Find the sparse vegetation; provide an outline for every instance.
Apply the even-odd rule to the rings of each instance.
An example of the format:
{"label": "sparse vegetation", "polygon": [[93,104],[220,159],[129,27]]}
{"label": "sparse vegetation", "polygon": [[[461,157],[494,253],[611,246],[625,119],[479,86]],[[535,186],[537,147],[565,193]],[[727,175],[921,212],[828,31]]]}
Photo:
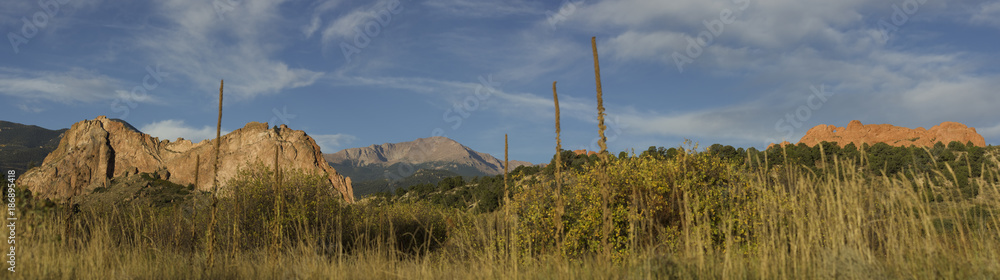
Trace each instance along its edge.
{"label": "sparse vegetation", "polygon": [[[554,178],[542,172],[512,172],[510,209],[516,219],[516,237],[507,237],[502,211],[466,211],[422,201],[377,200],[353,205],[343,204],[321,177],[289,169],[282,180],[284,206],[288,206],[280,217],[274,215],[273,170],[262,164],[250,166],[228,185],[237,191],[220,195],[219,209],[217,262],[213,269],[206,268],[206,230],[186,235],[194,228],[208,229],[208,215],[192,215],[209,209],[208,193],[189,193],[173,203],[159,204],[123,202],[108,205],[109,209],[81,208],[64,233],[66,206],[32,202],[23,219],[26,223],[23,274],[46,278],[87,277],[166,278],[515,278],[781,278],[994,278],[1000,275],[1000,198],[1000,163],[997,152],[988,148],[981,171],[968,180],[980,191],[971,197],[963,194],[951,171],[908,167],[892,176],[867,172],[855,159],[835,157],[818,170],[802,165],[766,166],[758,153],[739,161],[711,151],[697,152],[690,146],[667,158],[637,155],[609,160],[612,262],[601,261],[602,210],[596,164],[564,171],[565,235],[560,251],[554,239]],[[287,245],[274,257],[268,254],[268,227],[276,218],[284,225],[283,240]],[[628,229],[632,188],[639,193],[636,229]],[[234,240],[229,226],[239,224],[240,236]],[[149,195],[173,195],[168,191],[149,191]],[[457,189],[473,184],[453,181]],[[114,183],[104,194],[112,193],[119,185]],[[518,248],[511,256],[508,245]],[[786,162],[781,156],[769,160]],[[73,241],[63,245],[69,234]]]}

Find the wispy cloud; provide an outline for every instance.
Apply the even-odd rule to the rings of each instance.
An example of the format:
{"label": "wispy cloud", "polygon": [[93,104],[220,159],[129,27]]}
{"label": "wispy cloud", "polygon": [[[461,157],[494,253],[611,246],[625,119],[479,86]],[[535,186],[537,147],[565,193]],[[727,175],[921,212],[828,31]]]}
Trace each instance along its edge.
{"label": "wispy cloud", "polygon": [[[553,104],[550,95],[541,96],[531,93],[505,91],[502,86],[502,81],[499,77],[485,75],[481,77],[501,85],[490,90],[482,89],[483,84],[476,80],[465,82],[409,77],[380,77],[376,78],[349,76],[331,76],[331,82],[340,85],[359,85],[408,90],[419,93],[428,94],[441,99],[448,103],[457,103],[465,101],[468,97],[475,97],[483,100],[480,104],[482,110],[490,110],[511,115],[527,116],[550,115]],[[589,112],[592,106],[585,100],[564,95],[560,99],[560,104],[563,115],[588,120],[594,118]],[[478,88],[480,95],[476,94]]]}
{"label": "wispy cloud", "polygon": [[311,38],[314,33],[322,27],[323,20],[324,16],[332,11],[336,10],[344,2],[341,0],[327,0],[316,4],[311,7],[313,14],[309,24],[302,27],[302,30],[305,35],[307,39]]}
{"label": "wispy cloud", "polygon": [[213,9],[212,2],[192,3],[182,0],[158,2],[161,17],[168,22],[165,28],[142,30],[137,36],[137,47],[145,51],[154,62],[170,69],[192,81],[195,86],[209,92],[217,86],[220,79],[227,79],[227,93],[237,99],[250,99],[263,94],[275,94],[287,89],[310,85],[324,73],[290,66],[276,57],[276,52],[286,46],[288,41],[283,39],[278,24],[281,1],[240,1],[221,20]]}
{"label": "wispy cloud", "polygon": [[[673,51],[684,52],[690,38],[706,30],[705,22],[720,19],[720,12],[728,9],[734,12],[735,20],[704,50],[706,54],[697,61],[700,70],[691,78],[701,81],[727,76],[746,77],[754,88],[744,90],[755,97],[741,100],[734,93],[718,92],[719,98],[734,99],[713,106],[677,111],[651,111],[641,104],[608,104],[636,136],[652,136],[722,138],[756,145],[785,135],[774,129],[775,121],[805,105],[810,86],[824,84],[841,94],[793,133],[798,138],[813,125],[826,122],[841,125],[852,119],[920,126],[933,125],[945,120],[959,121],[973,119],[975,115],[990,115],[990,107],[1000,107],[1000,99],[989,93],[997,87],[994,75],[981,75],[984,66],[977,66],[969,55],[930,48],[893,48],[880,41],[880,34],[872,19],[892,16],[892,5],[858,0],[842,1],[742,1],[752,5],[739,14],[741,1],[687,1],[619,0],[621,1],[585,1],[560,29],[610,34],[598,40],[602,54],[618,60],[620,67],[657,61],[670,70],[674,68]],[[585,43],[567,41],[546,27],[547,17],[539,16],[537,24],[515,35],[498,34],[498,41],[509,42],[502,48],[489,49],[492,56],[483,62],[499,68],[496,76],[519,82],[532,81],[561,72],[573,71],[574,61],[589,60],[589,47]],[[395,77],[341,76],[337,81],[347,84],[395,88],[437,95],[450,102],[459,101],[475,88],[476,83],[441,79]],[[547,92],[519,92],[501,88],[495,98],[511,106],[487,109],[501,112],[516,111],[519,117],[549,114],[552,104]],[[594,121],[592,99],[568,99],[562,102],[564,116],[588,122]],[[461,58],[479,62],[474,56],[482,54],[466,50],[484,49],[477,44],[494,41],[483,39],[478,41],[455,40],[446,46]],[[914,17],[935,17],[937,4],[927,4]],[[654,88],[644,88],[648,95],[664,94]],[[429,6],[452,2],[443,0],[428,2]],[[976,100],[976,104],[961,105],[969,100]]]}
{"label": "wispy cloud", "polygon": [[[101,100],[108,100],[117,96],[116,91],[123,88],[121,81],[101,74],[96,71],[79,68],[73,68],[66,72],[48,71],[33,71],[0,67],[0,94],[7,95],[11,97],[29,100],[44,100],[65,103],[73,103],[80,102],[89,103]],[[149,98],[139,102],[148,102],[153,100]]]}
{"label": "wispy cloud", "polygon": [[319,28],[322,22],[321,18],[317,16],[318,17],[313,17],[309,24],[305,26],[302,27],[302,31],[304,35],[305,35],[307,39],[311,37]]}
{"label": "wispy cloud", "polygon": [[[623,125],[629,127],[629,133],[638,136],[654,136],[677,137],[696,139],[725,139],[758,145],[774,140],[779,136],[777,131],[772,130],[775,118],[772,111],[765,104],[755,103],[737,105],[676,113],[668,113],[645,111],[640,111],[630,108],[622,108],[621,112],[615,114]],[[800,128],[799,137],[807,128]],[[796,139],[786,139],[792,141]]]}
{"label": "wispy cloud", "polygon": [[[932,80],[922,81],[909,90],[898,94],[900,108],[912,112],[934,112],[933,118],[962,119],[977,119],[985,116],[996,115],[997,110],[1000,106],[1000,97],[995,90],[1000,87],[1000,76],[994,76],[978,77],[966,76],[952,80]],[[916,119],[928,119],[923,116],[910,116]]]}
{"label": "wispy cloud", "polygon": [[43,108],[32,105],[24,104],[23,103],[17,105],[19,109],[26,112],[35,113],[39,113],[45,111],[45,109]]}
{"label": "wispy cloud", "polygon": [[333,21],[324,28],[322,34],[322,40],[325,47],[330,47],[342,40],[349,40],[355,33],[355,28],[361,28],[361,25],[374,18],[371,9],[373,7],[366,7],[362,8],[358,8],[340,17]]}
{"label": "wispy cloud", "polygon": [[606,46],[611,52],[614,57],[625,60],[646,60],[651,58],[659,60],[664,62],[673,63],[670,50],[677,46],[683,46],[686,41],[684,34],[673,32],[645,32],[627,31],[606,41]]}
{"label": "wispy cloud", "polygon": [[515,15],[544,15],[544,10],[539,3],[518,0],[514,1],[494,0],[431,0],[424,2],[426,6],[438,11],[442,11],[450,15],[458,17],[479,18],[488,18],[501,17]]}
{"label": "wispy cloud", "polygon": [[990,2],[982,4],[982,6],[978,7],[977,12],[974,12],[970,20],[974,24],[989,26],[996,28],[1000,28],[1000,2]]}

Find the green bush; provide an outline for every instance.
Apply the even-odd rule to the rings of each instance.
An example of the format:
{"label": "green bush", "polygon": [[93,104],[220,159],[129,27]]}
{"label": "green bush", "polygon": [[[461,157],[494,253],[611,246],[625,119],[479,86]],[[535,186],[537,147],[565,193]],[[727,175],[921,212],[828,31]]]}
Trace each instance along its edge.
{"label": "green bush", "polygon": [[367,205],[345,205],[325,177],[318,174],[310,174],[297,170],[282,170],[280,184],[274,185],[274,170],[262,164],[257,164],[239,171],[237,176],[228,183],[230,193],[221,201],[222,209],[233,209],[230,219],[238,225],[238,244],[244,249],[261,248],[273,242],[273,237],[278,231],[287,244],[293,244],[297,241],[311,242],[325,254],[380,248],[388,244],[400,253],[415,254],[435,249],[447,239],[443,215],[436,208],[423,204]]}
{"label": "green bush", "polygon": [[[617,258],[626,257],[633,240],[638,246],[673,242],[681,231],[695,219],[711,225],[712,242],[718,246],[728,237],[741,244],[748,242],[752,233],[752,199],[755,194],[748,186],[745,178],[736,165],[709,154],[694,154],[680,153],[670,159],[650,156],[611,160],[607,169],[610,191],[611,230],[608,240]],[[563,188],[566,210],[562,218],[566,235],[561,246],[567,256],[582,256],[602,251],[601,242],[603,234],[603,211],[599,168],[595,165],[581,171],[566,174],[569,182]],[[519,219],[520,239],[534,253],[542,253],[556,245],[552,237],[557,227],[553,222],[555,211],[552,183],[523,186],[513,198]],[[631,206],[641,209],[630,219]]]}

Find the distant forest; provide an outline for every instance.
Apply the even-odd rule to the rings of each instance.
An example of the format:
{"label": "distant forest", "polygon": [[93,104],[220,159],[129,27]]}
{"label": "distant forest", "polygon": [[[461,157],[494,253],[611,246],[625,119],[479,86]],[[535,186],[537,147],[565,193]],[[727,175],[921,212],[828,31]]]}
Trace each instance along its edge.
{"label": "distant forest", "polygon": [[[989,152],[1000,152],[1000,146],[977,147],[969,143],[952,142],[946,145],[940,142],[929,148],[919,147],[896,147],[883,143],[872,145],[864,144],[860,147],[850,143],[842,147],[835,143],[823,142],[810,148],[804,144],[780,146],[776,145],[764,150],[737,148],[728,145],[714,144],[699,152],[731,163],[751,171],[763,169],[772,170],[783,166],[804,167],[819,176],[823,175],[824,165],[836,162],[852,162],[869,174],[877,176],[884,174],[892,177],[900,175],[910,178],[933,170],[951,170],[954,174],[945,174],[950,178],[954,178],[964,197],[975,197],[979,191],[970,184],[969,178],[979,177],[989,161]],[[380,191],[373,194],[372,199],[389,203],[397,201],[425,201],[435,204],[478,212],[489,212],[497,210],[503,194],[503,174],[494,176],[468,177],[456,176],[442,179],[436,183],[423,182],[407,186],[401,186],[393,191]],[[561,157],[564,171],[579,172],[598,161],[598,154],[580,155],[565,149]],[[671,160],[686,151],[684,147],[669,148],[652,146],[637,155],[622,151],[618,153],[617,159],[632,157],[649,157],[659,160]],[[551,178],[556,158],[554,155],[546,167],[532,166],[519,167],[508,174],[513,178],[529,178],[536,181],[540,178]]]}

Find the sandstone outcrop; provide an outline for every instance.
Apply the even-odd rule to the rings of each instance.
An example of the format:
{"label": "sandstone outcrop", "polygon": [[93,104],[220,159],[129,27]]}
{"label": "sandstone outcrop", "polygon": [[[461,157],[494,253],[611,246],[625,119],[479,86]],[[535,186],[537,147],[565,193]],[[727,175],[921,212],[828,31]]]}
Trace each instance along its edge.
{"label": "sandstone outcrop", "polygon": [[964,144],[969,142],[977,146],[985,146],[985,139],[975,129],[960,123],[952,122],[944,122],[927,130],[922,127],[913,129],[885,124],[871,124],[865,125],[857,120],[853,120],[845,127],[838,127],[830,125],[819,125],[812,128],[800,139],[799,143],[803,143],[809,146],[815,146],[823,141],[836,142],[841,146],[853,142],[857,147],[864,143],[871,145],[881,142],[893,146],[915,146],[930,147],[939,141],[947,144],[953,141],[957,141]]}
{"label": "sandstone outcrop", "polygon": [[[124,122],[100,116],[95,119],[78,122],[67,131],[56,149],[46,157],[42,165],[29,171],[19,178],[19,184],[28,188],[37,197],[58,199],[85,193],[95,188],[106,185],[111,178],[142,172],[147,173],[159,173],[160,177],[181,185],[195,184],[198,190],[213,190],[213,170],[214,140],[206,140],[196,143],[182,139],[172,142],[143,134]],[[274,163],[275,146],[279,151],[278,165],[285,169],[299,169],[325,175],[335,190],[347,201],[353,201],[353,191],[350,178],[341,175],[326,163],[315,140],[302,131],[290,129],[285,125],[272,129],[265,123],[252,122],[239,129],[221,137],[218,177],[220,190],[226,188],[226,183],[237,174],[238,170],[258,161],[270,166]],[[198,178],[195,183],[196,166]]]}

